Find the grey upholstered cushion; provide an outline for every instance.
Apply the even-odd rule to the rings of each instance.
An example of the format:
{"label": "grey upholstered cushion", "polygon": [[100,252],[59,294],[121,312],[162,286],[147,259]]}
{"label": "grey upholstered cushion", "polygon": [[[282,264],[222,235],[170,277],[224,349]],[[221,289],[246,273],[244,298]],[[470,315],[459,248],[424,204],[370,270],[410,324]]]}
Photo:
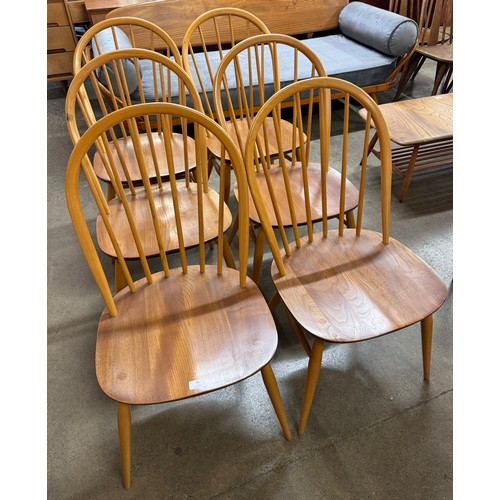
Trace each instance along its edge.
{"label": "grey upholstered cushion", "polygon": [[[97,43],[92,38],[92,49],[94,56],[121,49],[134,48],[125,32],[117,27],[112,28],[107,28],[96,34]],[[123,69],[130,95],[138,88],[138,79],[133,59],[122,59]],[[114,72],[114,64],[111,62],[106,65],[115,94],[119,93],[118,86]],[[102,83],[106,85],[104,71],[101,67],[98,72],[97,76]],[[115,38],[113,34],[114,30]]]}
{"label": "grey upholstered cushion", "polygon": [[413,20],[397,14],[362,2],[357,1],[350,3],[342,9],[339,18],[339,27],[344,35],[388,55],[395,56],[400,56],[408,52],[417,40],[418,30],[417,23]]}
{"label": "grey upholstered cushion", "polygon": [[[320,57],[328,75],[347,80],[361,87],[384,83],[395,67],[398,57],[387,55],[340,34],[302,40]],[[293,68],[294,62],[293,49],[281,44],[278,48],[279,54],[281,88],[294,80]],[[206,106],[205,99],[208,98],[212,106],[212,86],[210,74],[204,54],[200,53],[196,55],[197,63],[197,72],[192,65],[193,74],[200,73],[207,96],[201,95],[202,103]],[[141,61],[142,84],[146,100],[151,101],[155,100],[153,82],[153,69],[149,61]],[[265,99],[269,98],[275,91],[272,67],[269,63],[269,57],[265,57],[266,63],[264,70],[264,77],[266,85]],[[240,54],[240,67],[243,73],[243,77],[248,80],[247,50]],[[231,64],[226,73],[229,88],[233,90],[236,86],[236,78]],[[300,64],[301,70],[297,76],[299,80],[310,77],[310,64]],[[211,62],[212,68],[217,68],[220,58],[218,51],[208,53],[208,57]],[[171,92],[173,102],[178,102],[176,81],[172,81]],[[256,76],[255,61],[253,61],[253,81],[256,85]],[[197,90],[201,93],[201,87],[195,78]],[[138,99],[139,95],[137,90],[131,99]],[[257,93],[254,97],[256,103],[260,102]],[[227,108],[227,101],[222,105]],[[222,95],[224,101],[225,91]],[[188,98],[188,106],[191,100]]]}

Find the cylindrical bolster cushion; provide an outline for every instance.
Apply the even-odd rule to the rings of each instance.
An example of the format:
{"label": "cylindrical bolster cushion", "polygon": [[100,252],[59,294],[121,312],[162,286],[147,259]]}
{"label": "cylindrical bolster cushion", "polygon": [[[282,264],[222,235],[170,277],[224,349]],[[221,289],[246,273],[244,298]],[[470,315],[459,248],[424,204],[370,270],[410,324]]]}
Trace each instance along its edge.
{"label": "cylindrical bolster cushion", "polygon": [[395,13],[361,2],[357,1],[350,3],[341,10],[339,18],[339,25],[343,34],[348,37],[388,55],[398,57],[408,52],[413,46],[417,40],[418,28],[417,23],[413,20]]}
{"label": "cylindrical bolster cushion", "polygon": [[[133,48],[132,43],[124,31],[117,27],[112,28],[110,27],[96,34],[97,44],[92,38],[92,49],[95,56],[120,49],[124,49]],[[132,94],[139,86],[135,65],[133,59],[123,59],[122,65],[129,93]],[[119,89],[116,77],[114,74],[115,65],[111,62],[106,65],[115,94],[119,95]],[[106,83],[104,69],[100,68],[97,75],[98,79],[104,84]]]}

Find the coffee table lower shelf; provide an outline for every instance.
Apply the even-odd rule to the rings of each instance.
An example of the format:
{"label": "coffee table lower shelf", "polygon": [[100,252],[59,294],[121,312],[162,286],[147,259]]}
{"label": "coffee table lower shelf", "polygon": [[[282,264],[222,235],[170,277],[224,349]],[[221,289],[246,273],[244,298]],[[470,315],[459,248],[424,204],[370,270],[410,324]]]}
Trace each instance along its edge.
{"label": "coffee table lower shelf", "polygon": [[[448,166],[452,168],[453,162],[453,138],[445,140],[411,146],[402,146],[392,150],[392,171],[403,178],[403,183],[398,201],[403,202],[404,198],[409,187],[414,173],[425,169]],[[380,159],[379,151],[372,149],[370,152]]]}

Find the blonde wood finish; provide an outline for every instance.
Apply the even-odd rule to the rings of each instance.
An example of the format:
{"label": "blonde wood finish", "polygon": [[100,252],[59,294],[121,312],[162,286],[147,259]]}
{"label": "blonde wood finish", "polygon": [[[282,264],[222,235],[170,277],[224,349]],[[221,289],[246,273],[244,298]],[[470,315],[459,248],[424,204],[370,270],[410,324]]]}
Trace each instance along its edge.
{"label": "blonde wood finish", "polygon": [[[75,50],[74,63],[74,70],[75,74],[91,59],[101,54],[99,43],[96,38],[98,34],[107,29],[111,29],[113,33],[118,28],[124,31],[133,47],[151,50],[162,49],[165,55],[172,58],[177,64],[181,65],[181,57],[177,46],[169,35],[163,29],[153,22],[133,17],[114,17],[113,19],[100,22],[90,27],[81,38]],[[96,46],[99,53],[95,54],[92,51],[92,41]],[[116,49],[121,48],[115,44]]]}
{"label": "blonde wood finish", "polygon": [[[388,127],[391,140],[402,147],[393,150],[392,168],[394,172],[403,178],[403,183],[398,201],[403,202],[410,185],[414,172],[426,169],[453,165],[453,93],[382,104],[380,108]],[[369,149],[375,156],[379,157],[379,153],[374,147],[377,140],[376,133],[373,138]],[[363,108],[359,115],[366,120],[367,111]]]}
{"label": "blonde wood finish", "polygon": [[[313,224],[322,218],[321,184],[323,177],[320,165],[309,160],[309,154],[313,133],[311,126],[315,95],[306,93],[286,102],[290,106],[294,106],[287,120],[282,117],[280,108],[273,116],[266,117],[259,129],[256,141],[256,156],[255,160],[256,180],[260,184],[266,213],[270,214],[270,222],[274,228],[306,225],[309,217]],[[300,41],[287,35],[277,34],[261,34],[243,41],[229,51],[222,60],[215,76],[214,88],[221,90],[214,93],[214,100],[219,118],[224,114],[223,102],[227,102],[229,119],[225,123],[225,128],[236,137],[236,141],[244,151],[249,128],[257,112],[266,101],[267,87],[269,83],[269,73],[272,73],[275,93],[281,88],[281,67],[292,73],[295,82],[305,75],[324,77],[326,72],[321,61],[316,54]],[[329,187],[327,205],[327,218],[339,217],[341,177],[337,171],[330,170],[325,173]],[[255,248],[252,278],[258,282],[264,249],[263,235],[259,235]],[[346,203],[345,212],[351,212],[357,207],[358,191],[349,180],[346,184]],[[257,228],[261,223],[255,206],[250,203],[250,219]],[[244,80],[241,70],[241,66],[256,67],[248,74],[248,82]],[[227,82],[233,77],[237,82],[236,97],[232,93]],[[306,159],[304,163],[300,161],[302,157]],[[234,195],[238,196],[238,186]],[[280,220],[273,215],[279,214]],[[307,178],[303,173],[307,169]],[[305,197],[311,198],[305,203]],[[307,179],[307,190],[304,184]]]}
{"label": "blonde wood finish", "polygon": [[125,489],[129,489],[131,484],[131,411],[130,406],[122,403],[118,403],[117,410],[117,423],[119,436],[121,459],[122,481]]}
{"label": "blonde wood finish", "polygon": [[[163,403],[196,396],[234,384],[256,373],[261,373],[285,437],[289,439],[291,435],[281,397],[270,363],[277,347],[277,332],[271,313],[259,288],[246,276],[248,256],[248,193],[244,168],[239,150],[222,128],[202,113],[185,106],[167,103],[150,103],[131,106],[118,110],[98,120],[77,142],[68,163],[66,182],[66,193],[69,213],[84,254],[106,306],[99,321],[96,342],[96,375],[101,388],[108,396],[118,402],[118,422],[124,486],[130,487],[131,452],[130,405]],[[111,128],[126,124],[136,147],[136,153],[141,159],[138,124],[149,116],[155,116],[164,131],[175,116],[194,124],[196,158],[207,158],[207,133],[217,136],[228,152],[235,176],[241,189],[238,217],[239,224],[238,269],[223,267],[223,244],[226,210],[219,197],[216,263],[208,263],[205,254],[203,193],[207,179],[200,175],[196,178],[199,229],[197,250],[188,263],[186,252],[188,242],[183,240],[184,226],[192,224],[192,214],[184,212],[179,199],[175,196],[176,188],[182,189],[184,183],[172,181],[172,197],[179,240],[179,266],[174,268],[169,255],[161,254],[161,270],[153,273],[149,266],[143,249],[138,245],[143,274],[139,268],[134,270],[135,282],[117,242],[115,247],[121,269],[127,286],[113,296],[105,274],[97,244],[93,239],[87,223],[88,202],[82,208],[80,192],[87,186],[96,202],[96,209],[105,222],[109,208],[99,194],[88,156],[89,151],[105,139]],[[144,188],[149,202],[149,211],[158,247],[164,250],[158,223],[159,211],[156,207],[151,185],[145,176]],[[113,227],[107,224],[110,241],[118,241]],[[81,182],[81,171],[87,183]],[[133,223],[133,212],[128,220]]]}
{"label": "blonde wood finish", "polygon": [[[149,200],[145,188],[138,188],[135,195],[127,194],[127,200],[133,217],[136,222],[138,233],[145,253],[149,256],[156,256],[159,252],[154,229],[149,213]],[[162,188],[151,186],[157,212],[161,214],[160,221],[160,230],[166,252],[179,251],[179,242],[176,224],[173,198],[171,186],[167,184]],[[177,190],[178,203],[185,219],[183,227],[183,236],[185,248],[189,248],[198,244],[199,228],[197,215],[198,205],[198,194],[196,184],[188,186],[180,185]],[[122,203],[117,197],[109,202],[109,222],[113,226],[123,252],[126,258],[133,259],[140,258]],[[202,192],[201,196],[204,206],[204,215],[205,241],[217,240],[218,228],[219,195],[210,187],[206,192]],[[96,229],[97,240],[102,251],[113,257],[117,257],[116,253],[101,216],[97,216]],[[227,230],[231,223],[231,212],[225,204],[223,232]]]}
{"label": "blonde wood finish", "polygon": [[[188,135],[186,122],[181,122],[180,131],[176,132],[171,123],[158,128],[154,117],[148,117],[148,121],[140,125],[147,130],[136,137],[129,134],[130,124],[124,123],[122,128],[113,130],[108,140],[98,142],[93,161],[93,169],[98,179],[108,183],[108,203],[101,201],[106,207],[106,218],[98,216],[96,227],[99,245],[104,252],[114,258],[119,258],[114,242],[109,238],[106,224],[112,225],[124,259],[140,259],[143,251],[148,258],[180,250],[181,246],[189,248],[198,241],[200,224],[196,216],[200,200],[204,199],[204,240],[210,242],[218,238],[219,195],[208,186],[206,159],[197,156],[194,138]],[[179,65],[162,54],[144,49],[127,49],[103,54],[89,60],[77,73],[68,92],[66,103],[66,115],[71,138],[75,144],[87,128],[97,121],[97,116],[105,116],[110,112],[105,96],[111,96],[111,110],[132,105],[131,99],[126,90],[126,79],[122,72],[122,63],[133,61],[139,78],[139,60],[143,66],[149,62],[160,72],[160,67],[165,75],[165,79],[158,78],[156,93],[158,101],[168,101],[171,87],[186,89],[192,96],[194,108],[201,109],[201,104],[193,83],[187,74]],[[191,223],[184,225],[181,244],[177,230],[175,205],[179,206],[184,214],[192,216]],[[115,266],[115,289],[119,291],[126,281],[119,266]],[[157,223],[153,225],[150,215],[150,194],[157,211]],[[198,186],[190,178],[199,174],[204,181],[202,193],[198,195]],[[224,245],[223,253],[229,265],[233,265],[234,259],[228,246]],[[225,204],[223,233],[231,223],[230,212]],[[179,189],[171,190],[171,176],[178,177]],[[115,96],[115,89],[105,94],[106,90],[114,89],[112,84],[120,80],[119,95]],[[101,70],[106,76],[104,83],[95,76]],[[87,91],[91,88],[98,99],[91,100]],[[144,187],[145,175],[148,182],[154,185],[148,189]],[[161,235],[161,246],[157,244],[157,234]],[[78,110],[84,116],[78,121]],[[130,226],[130,216],[136,225]],[[138,25],[144,26],[143,21],[137,20]],[[99,26],[93,26],[94,31],[100,30]],[[186,99],[181,91],[181,102]],[[144,95],[140,95],[140,100],[145,101]],[[173,192],[178,199],[174,203]],[[136,151],[140,147],[141,155]]]}
{"label": "blonde wood finish", "polygon": [[[305,431],[321,366],[323,343],[351,343],[377,338],[422,321],[424,377],[429,375],[433,315],[447,298],[447,288],[437,274],[419,257],[401,243],[391,238],[389,232],[391,192],[391,140],[381,109],[362,89],[345,81],[333,78],[318,77],[291,84],[278,92],[265,103],[255,118],[249,131],[245,155],[248,182],[261,225],[274,258],[271,268],[271,276],[280,297],[293,319],[292,325],[310,358],[299,429],[300,435]],[[279,211],[281,205],[273,204],[271,215],[263,200],[263,184],[259,183],[254,166],[259,129],[266,117],[277,113],[282,102],[312,88],[319,94],[319,108],[314,117],[319,135],[319,157],[321,169],[321,222],[313,229],[311,193],[303,195],[307,215],[307,236],[300,236],[297,220],[287,232],[282,221],[274,231],[270,220],[284,220]],[[347,166],[351,155],[361,159],[358,203],[355,229],[345,228],[341,222],[337,228],[328,223],[327,184],[327,170],[334,167],[341,173],[339,219],[343,220],[346,209]],[[380,231],[363,229],[364,188],[371,131],[371,122],[380,140],[381,216]],[[352,99],[367,109],[367,121],[364,131],[354,130],[350,117]],[[331,111],[329,90],[344,93],[343,109]],[[362,147],[352,149],[350,138],[352,131],[360,135],[355,142]],[[312,336],[313,344],[311,350],[300,330]],[[295,193],[290,189],[287,193],[290,205]],[[302,169],[306,187],[309,169]],[[340,131],[340,135],[332,137],[331,130]],[[309,157],[302,155],[304,163]]]}
{"label": "blonde wood finish", "polygon": [[[100,117],[114,110],[140,102],[145,102],[146,98],[140,87],[135,93],[137,100],[132,102],[122,64],[133,61],[136,71],[136,77],[140,82],[140,71],[139,60],[144,65],[147,60],[159,74],[161,67],[165,78],[158,78],[154,83],[155,100],[167,102],[171,99],[172,87],[181,89],[181,102],[185,102],[185,91],[190,92],[192,105],[196,109],[201,109],[201,103],[193,83],[189,76],[180,65],[163,55],[146,49],[123,49],[102,54],[88,61],[82,68],[78,69],[66,101],[66,114],[69,132],[74,144],[78,140],[84,131]],[[172,155],[173,169],[176,176],[187,176],[196,168],[195,147],[193,139],[187,135],[186,123],[182,127],[182,132],[177,132],[170,126],[172,137],[172,152],[167,151],[161,134],[155,133],[156,123],[154,119],[141,126],[147,130],[139,137],[146,157],[146,166],[149,178],[160,184],[170,176],[168,154]],[[105,152],[100,146],[95,154],[94,165],[96,173],[101,180],[113,184],[111,169],[114,165],[116,169],[114,182],[126,183],[129,188],[142,183],[142,177],[132,141],[123,129],[124,138],[117,137]],[[87,40],[83,39],[75,54],[75,68],[78,68]],[[91,88],[98,98],[90,99],[86,88]],[[101,71],[104,76],[99,79],[94,75]],[[78,112],[84,118],[79,120]],[[99,25],[92,27],[97,30]]]}
{"label": "blonde wood finish", "polygon": [[410,79],[414,79],[426,59],[436,62],[436,70],[433,88],[431,95],[439,94],[441,85],[441,93],[447,93],[451,88],[450,83],[453,71],[453,0],[423,0],[419,21],[419,35],[418,46],[402,72],[394,100],[398,99]]}

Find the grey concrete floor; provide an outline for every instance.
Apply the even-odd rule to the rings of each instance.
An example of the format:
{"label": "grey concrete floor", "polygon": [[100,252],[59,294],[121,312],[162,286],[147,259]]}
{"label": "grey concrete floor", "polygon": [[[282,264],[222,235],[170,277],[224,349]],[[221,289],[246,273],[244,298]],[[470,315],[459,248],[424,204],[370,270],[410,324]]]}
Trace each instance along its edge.
{"label": "grey concrete floor", "polygon": [[[416,174],[403,204],[397,202],[401,179],[393,179],[392,236],[407,245],[433,267],[449,288],[449,299],[435,315],[431,382],[425,384],[422,378],[419,325],[373,341],[351,345],[334,345],[327,347],[306,433],[300,438],[296,432],[302,401],[308,360],[278,307],[276,318],[279,334],[279,345],[273,363],[293,435],[288,443],[283,436],[259,375],[221,391],[178,403],[133,408],[132,433],[132,488],[126,492],[121,485],[115,404],[100,391],[95,378],[94,363],[95,332],[103,303],[82,256],[66,208],[64,189],[65,166],[72,147],[65,124],[64,94],[57,84],[48,86],[47,99],[48,204],[47,251],[48,308],[47,361],[47,487],[49,499],[214,499],[447,499],[453,497],[453,181],[451,169]],[[402,99],[430,95],[434,66],[426,64],[415,80],[407,86]],[[369,171],[368,190],[376,198],[378,187],[376,160],[372,161],[374,168]],[[264,274],[271,261],[266,252],[262,288],[268,297],[273,287]],[[395,91],[389,91],[379,96],[381,103],[391,101]],[[368,209],[377,217],[375,204]]]}

